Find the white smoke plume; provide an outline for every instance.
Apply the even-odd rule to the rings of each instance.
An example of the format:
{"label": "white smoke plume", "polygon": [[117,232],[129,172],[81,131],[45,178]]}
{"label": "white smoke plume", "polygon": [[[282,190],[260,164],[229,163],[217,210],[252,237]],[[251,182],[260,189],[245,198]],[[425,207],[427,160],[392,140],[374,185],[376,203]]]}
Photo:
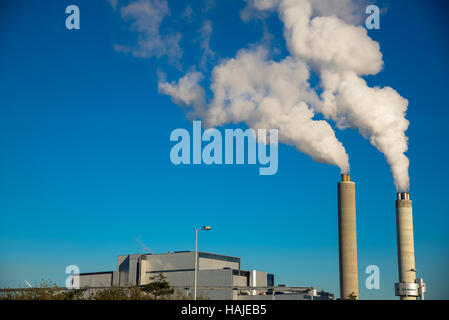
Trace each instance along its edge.
{"label": "white smoke plume", "polygon": [[[175,83],[160,82],[160,92],[171,95],[176,103],[193,105],[194,113],[204,119],[210,127],[230,122],[244,122],[252,128],[278,127],[281,141],[293,144],[299,150],[311,156],[314,160],[337,165],[345,172],[349,170],[348,157],[342,145],[336,138],[331,126],[325,121],[314,121],[315,113],[322,113],[325,118],[335,121],[338,128],[355,128],[375,147],[384,154],[391,168],[397,191],[409,191],[408,161],[405,153],[408,147],[405,133],[409,124],[405,116],[409,102],[390,87],[369,87],[362,76],[376,74],[382,70],[383,62],[379,44],[371,39],[364,28],[355,24],[358,20],[353,1],[319,0],[247,0],[248,5],[241,13],[242,18],[261,17],[276,10],[284,26],[284,37],[291,56],[279,62],[270,61],[266,50],[241,50],[237,56],[215,67],[212,73],[211,88],[214,95],[209,104],[206,101],[203,88],[199,85],[200,76],[189,74]],[[309,85],[309,66],[319,75],[323,91],[319,98]]]}
{"label": "white smoke plume", "polygon": [[284,26],[284,35],[289,51],[294,57],[302,59],[319,73],[324,91],[321,95],[322,103],[316,105],[316,110],[328,118],[334,120],[341,129],[348,127],[355,128],[375,147],[384,154],[391,168],[397,191],[409,191],[409,160],[404,154],[408,148],[405,132],[410,122],[405,118],[408,102],[390,87],[378,88],[370,88],[360,76],[367,75],[374,75],[381,71],[383,64],[379,44],[371,39],[364,28],[353,24],[357,19],[352,1],[318,0],[253,0],[248,2],[247,10],[276,10]]}
{"label": "white smoke plume", "polygon": [[389,87],[381,88],[370,88],[360,76],[379,73],[383,66],[382,55],[378,44],[371,39],[363,27],[349,24],[334,16],[324,16],[312,17],[312,3],[307,0],[283,0],[278,5],[279,15],[284,24],[284,33],[290,52],[297,57],[304,59],[319,71],[324,91],[322,95],[323,103],[319,111],[329,118],[335,120],[340,128],[348,127],[357,128],[361,134],[369,140],[371,144],[384,154],[391,168],[397,191],[409,191],[409,177],[408,173],[409,161],[404,153],[408,150],[406,133],[409,123],[405,117],[408,101],[400,96],[395,90]]}
{"label": "white smoke plume", "polygon": [[[189,120],[193,120],[198,114],[204,114],[205,110],[205,91],[199,84],[200,80],[202,80],[204,76],[199,72],[189,72],[176,83],[170,83],[160,80],[158,86],[160,92],[170,96],[175,103],[186,109]],[[193,110],[188,110],[189,106],[193,107]]]}
{"label": "white smoke plume", "polygon": [[308,85],[309,73],[308,66],[299,60],[289,57],[279,62],[269,60],[267,51],[261,47],[251,50],[241,50],[234,59],[230,59],[214,68],[212,73],[211,86],[213,97],[212,101],[207,105],[204,96],[204,90],[198,83],[202,76],[197,72],[188,73],[177,82],[169,83],[163,81],[159,83],[159,91],[164,94],[170,95],[175,103],[186,106],[194,106],[191,115],[200,116],[207,127],[213,127],[228,123],[238,123],[243,122],[253,129],[279,128],[279,140],[285,143],[293,145],[300,151],[312,157],[313,160],[339,166],[344,173],[349,171],[348,157],[343,146],[337,139],[331,126],[324,120],[314,120],[315,113],[309,105],[320,104],[320,100],[314,91]]}

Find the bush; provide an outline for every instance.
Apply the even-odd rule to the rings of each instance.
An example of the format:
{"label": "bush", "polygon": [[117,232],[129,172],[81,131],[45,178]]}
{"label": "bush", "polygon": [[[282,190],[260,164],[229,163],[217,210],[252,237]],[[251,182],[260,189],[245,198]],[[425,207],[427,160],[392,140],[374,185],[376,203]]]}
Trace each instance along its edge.
{"label": "bush", "polygon": [[1,290],[1,299],[6,300],[71,300],[82,299],[83,294],[83,290],[72,290],[68,291],[64,288],[60,288],[54,283],[50,280],[46,280],[42,279],[39,287],[27,288],[21,288],[14,290],[5,289]]}
{"label": "bush", "polygon": [[11,289],[0,289],[0,299],[3,300],[151,300],[160,299],[187,300],[192,298],[186,296],[179,290],[175,292],[166,280],[166,277],[161,274],[150,279],[155,281],[143,286],[98,288],[70,289],[59,287],[50,280],[41,280],[39,287]]}

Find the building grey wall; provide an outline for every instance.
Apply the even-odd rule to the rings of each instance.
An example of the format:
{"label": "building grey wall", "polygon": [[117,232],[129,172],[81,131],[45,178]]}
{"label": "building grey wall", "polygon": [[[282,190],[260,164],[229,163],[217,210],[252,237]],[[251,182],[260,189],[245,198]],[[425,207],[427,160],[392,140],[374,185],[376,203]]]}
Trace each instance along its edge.
{"label": "building grey wall", "polygon": [[123,256],[118,256],[117,268],[119,275],[119,279],[118,281],[120,286],[127,286],[128,284],[129,270],[129,255],[121,255]]}
{"label": "building grey wall", "polygon": [[[197,277],[198,289],[197,287],[198,296],[202,296],[206,298],[214,300],[227,299],[233,299],[233,277],[231,269],[222,269],[220,270],[202,270],[198,271],[198,279]],[[216,287],[214,288],[206,288],[208,287]]]}
{"label": "building grey wall", "polygon": [[109,287],[113,285],[113,273],[112,271],[110,272],[92,273],[80,274],[79,276],[80,282],[80,286],[81,288],[92,287]]}
{"label": "building grey wall", "polygon": [[183,270],[194,269],[194,252],[183,252],[181,253],[175,253],[173,254],[169,253],[165,254],[147,255],[145,256],[146,262],[146,272],[152,272],[176,270]]}
{"label": "building grey wall", "polygon": [[118,285],[123,286],[130,286],[139,285],[140,272],[141,260],[146,255],[138,254],[134,254],[130,255],[122,255],[118,256],[117,265],[117,269],[119,274]]}
{"label": "building grey wall", "polygon": [[120,285],[119,280],[120,280],[119,273],[118,271],[113,271],[112,283],[113,284],[111,285],[116,287]]}
{"label": "building grey wall", "polygon": [[205,258],[200,256],[198,262],[198,269],[200,270],[219,269],[228,268],[235,269],[239,269],[239,263],[235,262],[229,261],[218,260],[210,258]]}
{"label": "building grey wall", "polygon": [[239,270],[240,268],[240,258],[229,256],[220,255],[204,252],[198,252],[199,262],[199,267],[202,269],[216,269],[229,268]]}
{"label": "building grey wall", "polygon": [[[198,296],[202,296],[209,299],[232,299],[233,295],[233,277],[231,269],[220,269],[218,270],[199,270],[197,274],[197,292]],[[177,290],[193,296],[194,286],[194,270],[190,270],[188,271],[174,271],[154,273],[153,272],[147,273],[147,277],[152,277],[157,276],[162,273],[166,278],[167,282]],[[244,281],[246,284],[246,279]]]}
{"label": "building grey wall", "polygon": [[[233,285],[232,278],[232,270],[228,269],[222,269],[220,270],[199,270],[197,274],[197,282],[198,286],[229,286],[229,287]],[[160,275],[161,273],[165,276],[167,281],[173,286],[180,287],[194,287],[194,270],[190,270],[188,271],[180,271],[164,272],[164,271],[155,273],[151,272],[146,274],[148,278]]]}
{"label": "building grey wall", "polygon": [[239,286],[243,287],[248,286],[248,277],[246,276],[234,275],[233,278],[233,283],[232,285],[236,287]]}
{"label": "building grey wall", "polygon": [[134,255],[130,255],[129,258],[129,265],[128,278],[128,282],[127,282],[129,286],[133,286],[138,285],[139,280],[140,258],[143,255],[137,254]]}
{"label": "building grey wall", "polygon": [[[178,253],[173,253],[150,255],[145,255],[141,258],[146,260],[146,271],[151,271],[153,272],[171,270],[187,270],[195,268],[195,252],[176,252]],[[231,257],[202,252],[198,252],[198,270],[219,269],[227,268],[236,269],[240,269],[240,259],[235,257]]]}

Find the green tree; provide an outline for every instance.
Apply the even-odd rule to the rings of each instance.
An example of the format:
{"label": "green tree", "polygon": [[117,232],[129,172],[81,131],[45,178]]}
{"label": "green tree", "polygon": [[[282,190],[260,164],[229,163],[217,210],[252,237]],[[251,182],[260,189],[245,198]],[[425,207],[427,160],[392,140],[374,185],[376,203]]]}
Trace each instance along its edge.
{"label": "green tree", "polygon": [[142,291],[149,293],[153,295],[157,298],[161,296],[173,294],[174,290],[166,280],[166,278],[162,273],[158,276],[152,277],[149,279],[153,281],[146,285],[142,286]]}

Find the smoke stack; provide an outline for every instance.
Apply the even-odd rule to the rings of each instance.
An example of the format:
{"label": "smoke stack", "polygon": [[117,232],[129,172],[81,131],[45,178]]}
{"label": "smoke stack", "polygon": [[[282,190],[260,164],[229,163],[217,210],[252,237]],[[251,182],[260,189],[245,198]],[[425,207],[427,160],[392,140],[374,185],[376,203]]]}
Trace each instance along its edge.
{"label": "smoke stack", "polygon": [[350,180],[350,175],[346,174],[342,174],[342,181],[338,183],[338,216],[339,238],[339,257],[340,279],[340,298],[343,299],[353,298],[358,299],[359,295],[358,290],[357,248],[356,229],[356,217],[355,194],[355,183]]}
{"label": "smoke stack", "polygon": [[396,208],[397,242],[398,254],[398,260],[399,282],[395,284],[395,293],[402,300],[416,300],[418,296],[422,299],[425,291],[425,285],[422,279],[416,279],[416,275],[414,249],[413,222],[412,211],[412,202],[410,199],[410,194],[406,192],[397,193]]}

